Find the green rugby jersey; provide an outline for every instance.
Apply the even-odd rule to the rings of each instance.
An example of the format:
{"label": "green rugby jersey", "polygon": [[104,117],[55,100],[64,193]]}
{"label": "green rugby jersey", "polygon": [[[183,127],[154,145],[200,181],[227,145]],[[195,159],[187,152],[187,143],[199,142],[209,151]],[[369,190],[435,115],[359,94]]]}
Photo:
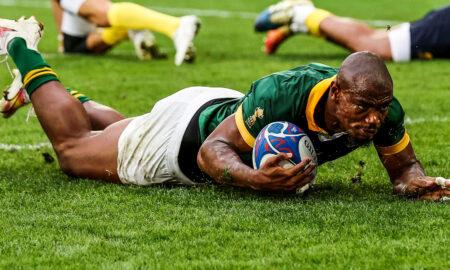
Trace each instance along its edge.
{"label": "green rugby jersey", "polygon": [[[208,107],[201,112],[199,118],[199,127],[201,143],[227,116],[235,113],[236,124],[244,140],[249,146],[253,147],[255,139],[264,126],[275,121],[288,121],[297,125],[305,131],[313,143],[318,157],[319,164],[338,158],[361,146],[347,134],[340,134],[330,135],[317,125],[314,119],[316,107],[327,92],[339,69],[320,64],[310,64],[285,71],[275,73],[258,80],[253,83],[248,93],[242,98],[230,100],[217,104]],[[391,154],[398,153],[408,145],[409,138],[403,126],[404,112],[398,100],[394,98],[389,107],[388,115],[373,141],[380,153]]]}

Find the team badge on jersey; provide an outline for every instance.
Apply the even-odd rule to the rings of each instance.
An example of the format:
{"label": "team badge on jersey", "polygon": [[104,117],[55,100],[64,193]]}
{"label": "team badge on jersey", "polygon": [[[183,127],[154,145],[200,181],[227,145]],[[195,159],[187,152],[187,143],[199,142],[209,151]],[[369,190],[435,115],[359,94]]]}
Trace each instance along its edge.
{"label": "team badge on jersey", "polygon": [[257,119],[263,119],[264,115],[264,109],[260,107],[257,107],[253,115],[248,117],[246,121],[247,126],[250,128],[255,124]]}

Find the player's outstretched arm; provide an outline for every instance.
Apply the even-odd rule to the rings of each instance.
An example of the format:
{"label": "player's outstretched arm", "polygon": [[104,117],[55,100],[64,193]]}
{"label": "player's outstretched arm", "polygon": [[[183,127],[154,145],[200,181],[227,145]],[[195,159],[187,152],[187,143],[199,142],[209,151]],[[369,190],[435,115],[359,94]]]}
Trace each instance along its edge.
{"label": "player's outstretched arm", "polygon": [[257,190],[276,191],[294,191],[313,181],[312,173],[317,165],[311,164],[309,159],[289,169],[284,169],[278,165],[281,160],[286,160],[291,157],[286,154],[282,153],[267,161],[265,165],[260,170],[255,170],[243,163],[238,153],[247,153],[252,150],[244,141],[236,125],[234,115],[231,115],[220,124],[201,146],[197,160],[200,168],[210,176],[219,184],[224,184]]}
{"label": "player's outstretched arm", "polygon": [[411,143],[408,143],[407,147],[400,152],[392,155],[385,155],[379,152],[379,156],[389,175],[394,187],[394,192],[397,194],[425,200],[434,200],[432,201],[444,200],[450,196],[450,181],[441,177],[432,177],[426,176],[425,172],[419,161],[416,157]]}

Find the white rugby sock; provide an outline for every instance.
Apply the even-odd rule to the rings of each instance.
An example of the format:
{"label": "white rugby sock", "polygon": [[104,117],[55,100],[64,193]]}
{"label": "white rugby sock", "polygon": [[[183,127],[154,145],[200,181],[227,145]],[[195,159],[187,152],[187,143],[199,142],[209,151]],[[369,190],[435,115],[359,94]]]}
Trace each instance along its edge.
{"label": "white rugby sock", "polygon": [[388,32],[388,36],[391,49],[392,59],[396,62],[405,62],[411,60],[411,42],[410,27],[410,23],[403,23],[394,27]]}

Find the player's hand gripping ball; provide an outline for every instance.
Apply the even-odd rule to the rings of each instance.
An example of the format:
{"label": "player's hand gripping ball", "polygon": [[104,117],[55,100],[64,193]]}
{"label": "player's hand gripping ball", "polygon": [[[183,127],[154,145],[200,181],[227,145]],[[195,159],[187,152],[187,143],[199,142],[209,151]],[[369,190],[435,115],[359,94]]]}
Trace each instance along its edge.
{"label": "player's hand gripping ball", "polygon": [[[317,158],[315,150],[311,141],[304,131],[294,124],[287,122],[273,122],[264,127],[259,134],[256,139],[253,151],[253,167],[257,169],[261,168],[268,159],[282,152],[291,154],[291,159],[281,161],[279,165],[284,168],[289,168],[299,163],[304,159],[309,158],[313,162],[317,164]],[[316,170],[314,170],[314,177],[316,174]]]}

